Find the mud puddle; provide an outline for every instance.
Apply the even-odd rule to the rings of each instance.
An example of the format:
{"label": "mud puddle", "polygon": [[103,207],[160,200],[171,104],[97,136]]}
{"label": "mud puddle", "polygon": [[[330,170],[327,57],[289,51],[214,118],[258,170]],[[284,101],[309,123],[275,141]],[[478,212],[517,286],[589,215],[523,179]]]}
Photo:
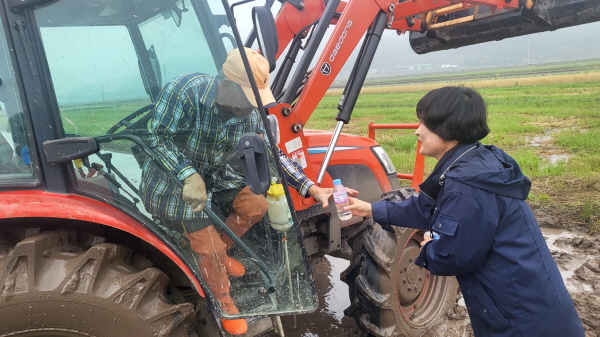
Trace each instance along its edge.
{"label": "mud puddle", "polygon": [[557,150],[554,146],[554,141],[553,136],[558,133],[567,129],[552,129],[544,132],[544,134],[540,136],[530,137],[525,137],[525,141],[527,142],[530,147],[535,147],[540,149],[539,157],[544,161],[540,164],[545,167],[555,166],[561,163],[565,163],[569,161],[571,154],[565,151]]}
{"label": "mud puddle", "polygon": [[[549,229],[543,228],[544,236],[576,306],[585,328],[587,337],[600,337],[600,236],[591,236],[584,233],[568,231],[561,229]],[[344,316],[343,311],[349,304],[348,291],[347,285],[339,280],[339,275],[348,265],[348,261],[328,256],[314,266],[314,275],[320,303],[318,310],[311,314],[295,316],[282,317],[286,337],[351,337],[358,336],[357,327],[352,319]],[[429,337],[469,337],[473,336],[463,298],[459,296],[457,303],[441,322],[427,332],[424,336]],[[269,333],[264,337],[277,337],[276,333]]]}
{"label": "mud puddle", "polygon": [[[319,300],[319,308],[313,313],[304,315],[292,316],[282,316],[282,322],[284,327],[285,337],[351,337],[353,335],[346,332],[346,330],[356,330],[353,318],[345,317],[343,312],[350,304],[348,292],[348,286],[340,280],[340,274],[349,266],[349,261],[342,259],[329,256],[325,256],[324,259],[313,266],[313,273]],[[264,337],[274,337],[279,335],[271,333]]]}

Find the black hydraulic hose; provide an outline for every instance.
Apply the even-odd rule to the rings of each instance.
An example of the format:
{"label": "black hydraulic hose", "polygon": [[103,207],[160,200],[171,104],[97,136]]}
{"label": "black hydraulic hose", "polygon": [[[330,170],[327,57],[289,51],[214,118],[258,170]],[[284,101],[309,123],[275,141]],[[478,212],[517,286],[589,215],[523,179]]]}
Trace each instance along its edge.
{"label": "black hydraulic hose", "polygon": [[[131,190],[135,193],[139,195],[139,191],[112,163],[111,157],[107,156],[111,153],[106,153],[108,154],[98,154],[99,158],[104,162],[110,173],[111,170],[115,172],[116,175],[120,177]],[[137,199],[133,198],[135,199],[137,204]]]}
{"label": "black hydraulic hose", "polygon": [[316,53],[320,43],[329,25],[331,20],[336,13],[335,11],[339,4],[340,0],[330,0],[327,4],[322,16],[314,30],[312,39],[309,43],[304,53],[285,93],[282,99],[279,103],[286,103],[291,104],[295,99],[297,90],[301,85],[307,70],[310,65],[311,61]]}
{"label": "black hydraulic hose", "polygon": [[297,36],[295,36],[292,42],[284,60],[282,64],[275,77],[275,79],[271,87],[274,97],[279,97],[282,93],[287,79],[290,73],[302,43],[302,40]]}
{"label": "black hydraulic hose", "polygon": [[278,71],[274,81],[271,87],[272,91],[278,102],[282,98],[284,93],[283,89],[288,78],[298,53],[302,46],[302,41],[304,32],[311,26],[316,24],[320,21],[317,20],[307,25],[298,31],[295,35],[289,48],[288,47],[288,52]]}
{"label": "black hydraulic hose", "polygon": [[336,117],[336,121],[343,121],[346,125],[350,120],[350,118],[355,105],[377,48],[387,23],[387,14],[381,11],[377,16],[373,25],[365,37],[364,46],[361,50],[362,52],[357,61],[357,66],[355,66],[355,73],[351,80],[348,83],[345,90],[345,94],[342,98],[338,107],[339,111]]}

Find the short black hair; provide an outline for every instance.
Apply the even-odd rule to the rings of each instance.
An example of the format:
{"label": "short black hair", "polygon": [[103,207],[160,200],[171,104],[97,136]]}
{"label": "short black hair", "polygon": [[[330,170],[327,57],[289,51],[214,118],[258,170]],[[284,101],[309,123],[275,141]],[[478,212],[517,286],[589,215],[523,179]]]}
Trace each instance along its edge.
{"label": "short black hair", "polygon": [[417,116],[421,122],[431,131],[446,141],[458,140],[461,143],[471,143],[476,142],[484,138],[490,132],[487,122],[487,112],[486,105],[480,94],[470,88],[455,86],[448,86],[433,90],[426,94],[418,103],[416,108]]}

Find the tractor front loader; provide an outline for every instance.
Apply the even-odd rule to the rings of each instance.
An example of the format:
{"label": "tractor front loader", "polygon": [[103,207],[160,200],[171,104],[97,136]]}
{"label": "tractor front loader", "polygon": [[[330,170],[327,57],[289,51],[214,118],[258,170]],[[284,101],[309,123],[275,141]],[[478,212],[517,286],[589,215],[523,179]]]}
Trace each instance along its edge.
{"label": "tractor front loader", "polygon": [[[306,314],[318,308],[309,260],[329,254],[348,259],[351,265],[342,275],[350,290],[351,304],[345,314],[354,317],[366,336],[423,336],[455,302],[457,287],[454,279],[434,276],[413,263],[424,233],[407,228],[388,233],[372,220],[355,217],[340,222],[332,202],[329,209],[289,188],[279,157],[283,152],[313,181],[323,187],[332,187],[332,179],[341,178],[346,186],[358,190],[363,201],[402,200],[412,196],[422,179],[422,163],[414,173],[399,174],[383,148],[372,139],[341,133],[350,118],[384,29],[410,33],[414,51],[422,53],[565,27],[600,20],[600,2],[593,0],[478,0],[341,1],[285,0],[275,18],[270,11],[272,0],[252,10],[253,31],[246,40],[241,39],[230,3],[216,0],[3,0],[0,9],[0,253],[0,336],[128,336],[231,336],[224,326],[227,321],[245,319],[249,324],[244,336],[257,336],[272,330],[284,336],[280,316]],[[186,227],[168,222],[151,212],[141,186],[146,166],[153,162],[171,189],[172,198],[181,198],[183,175],[163,164],[166,160],[153,131],[160,93],[176,78],[199,73],[217,77],[229,52],[243,46],[259,49],[271,65],[271,87],[278,104],[265,110],[262,103],[245,54],[241,55],[259,106],[255,113],[259,131],[245,135],[240,143],[206,144],[219,149],[212,159],[224,163],[211,173],[229,172],[243,176],[254,194],[265,194],[272,183],[283,184],[291,226],[277,227],[270,211],[241,238],[225,225],[231,198],[208,204],[202,215],[234,243],[227,253],[245,266],[245,275],[230,276],[231,295],[240,313],[225,313],[203,277],[197,254],[191,249]],[[338,107],[334,132],[305,130],[304,126],[358,43],[361,49]],[[179,143],[165,131],[161,136],[176,145],[175,157],[186,154],[188,144]],[[192,132],[203,128],[196,120],[178,125]],[[401,188],[398,177],[411,179],[413,189]],[[214,139],[227,138],[220,128]]]}

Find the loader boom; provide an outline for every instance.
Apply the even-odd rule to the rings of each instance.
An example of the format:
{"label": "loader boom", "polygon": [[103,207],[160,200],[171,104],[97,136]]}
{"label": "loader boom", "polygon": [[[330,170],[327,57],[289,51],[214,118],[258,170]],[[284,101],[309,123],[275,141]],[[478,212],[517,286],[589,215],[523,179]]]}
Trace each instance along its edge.
{"label": "loader boom", "polygon": [[[326,2],[318,0],[307,0],[302,2],[291,1],[284,3],[276,18],[279,48],[277,57],[288,47],[288,52],[273,82],[272,89],[278,101],[291,106],[277,116],[282,126],[282,142],[287,142],[299,136],[304,142],[302,129],[358,44],[363,41],[351,74],[338,105],[337,126],[319,169],[307,167],[308,175],[320,184],[324,181],[330,184],[330,178],[326,172],[343,126],[348,123],[384,29],[394,30],[399,34],[410,32],[411,44],[416,53],[423,53],[567,27],[600,20],[600,2],[593,0],[571,0],[567,1],[539,0],[413,0],[399,2],[380,0],[342,2],[334,0]],[[310,35],[294,74],[290,74],[302,42]],[[329,25],[334,25],[330,38],[324,39],[325,31]],[[321,53],[317,54],[318,46],[322,46]],[[287,89],[283,89],[285,83],[289,83]]]}
{"label": "loader boom", "polygon": [[[327,6],[336,8],[328,12],[324,2],[319,0],[307,0],[302,2],[302,6],[286,1],[276,18],[279,47],[278,57],[294,39],[301,39],[306,37],[310,28],[319,24],[335,25],[328,41],[321,43],[324,47],[309,74],[296,74],[290,83],[284,102],[290,104],[294,101],[292,114],[296,115],[299,122],[304,125],[362,38],[374,25],[379,14],[385,16],[385,29],[394,30],[399,34],[410,32],[412,48],[418,53],[447,49],[578,25],[600,20],[600,2],[593,0],[571,0],[565,1],[543,0],[413,0],[396,2],[381,0],[340,2],[329,1]],[[313,59],[303,58],[297,66],[301,69],[307,68]],[[340,102],[340,108],[350,95],[359,95],[355,92],[345,92]],[[360,70],[356,67],[349,82],[365,79],[354,78]],[[293,97],[302,82],[303,89],[298,97]],[[309,44],[317,44],[321,41],[317,35]],[[362,67],[368,67],[369,60],[362,60]],[[283,81],[277,77],[276,82]]]}

